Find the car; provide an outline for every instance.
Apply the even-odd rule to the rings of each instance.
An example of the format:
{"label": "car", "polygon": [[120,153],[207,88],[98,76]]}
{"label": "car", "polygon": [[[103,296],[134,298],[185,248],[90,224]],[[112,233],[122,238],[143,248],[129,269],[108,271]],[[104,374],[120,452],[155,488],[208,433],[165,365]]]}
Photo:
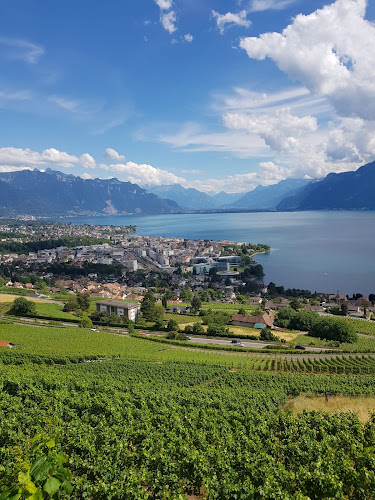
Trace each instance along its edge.
{"label": "car", "polygon": [[187,336],[187,339],[188,341],[192,339],[191,338],[190,336]]}
{"label": "car", "polygon": [[235,339],[231,341],[232,344],[238,347],[244,347],[244,345],[240,340],[236,339]]}
{"label": "car", "polygon": [[92,328],[91,331],[95,332],[99,332],[99,330],[94,328]]}
{"label": "car", "polygon": [[142,331],[140,331],[139,334],[142,335],[146,335],[146,333]]}
{"label": "car", "polygon": [[306,350],[306,347],[302,345],[295,345],[295,349],[304,350]]}

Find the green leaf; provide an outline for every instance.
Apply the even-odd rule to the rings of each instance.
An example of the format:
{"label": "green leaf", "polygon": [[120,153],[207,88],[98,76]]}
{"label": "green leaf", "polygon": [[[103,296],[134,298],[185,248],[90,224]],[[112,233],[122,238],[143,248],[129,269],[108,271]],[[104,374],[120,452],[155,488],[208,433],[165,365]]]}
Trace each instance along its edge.
{"label": "green leaf", "polygon": [[21,496],[20,492],[19,494],[19,489],[15,487],[13,487],[4,491],[0,496],[0,500],[18,500]]}
{"label": "green leaf", "polygon": [[49,448],[51,448],[55,447],[56,444],[55,439],[50,439],[50,440],[46,442],[46,446]]}
{"label": "green leaf", "polygon": [[51,464],[47,461],[46,457],[40,457],[35,461],[30,470],[30,474],[34,481],[39,481],[47,477],[48,474],[51,468]]}
{"label": "green leaf", "polygon": [[50,477],[46,482],[43,488],[50,496],[53,496],[59,489],[61,484],[59,480],[53,477]]}
{"label": "green leaf", "polygon": [[28,497],[28,500],[42,500],[43,498],[43,494],[41,488],[38,488],[34,494]]}
{"label": "green leaf", "polygon": [[73,487],[69,481],[65,480],[61,485],[64,490],[70,495],[72,493],[73,489]]}

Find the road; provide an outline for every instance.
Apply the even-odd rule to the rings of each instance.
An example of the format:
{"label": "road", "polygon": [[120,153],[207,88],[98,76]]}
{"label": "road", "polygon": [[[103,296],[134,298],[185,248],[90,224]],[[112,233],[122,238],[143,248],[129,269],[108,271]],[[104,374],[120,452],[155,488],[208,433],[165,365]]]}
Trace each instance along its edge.
{"label": "road", "polygon": [[[230,340],[226,340],[214,338],[192,337],[189,342],[197,344],[208,345],[212,344],[215,345],[228,346],[235,347]],[[253,341],[241,340],[242,343],[245,348],[261,349],[267,346],[274,345],[270,343]],[[327,350],[333,350],[329,349],[317,347],[308,346],[305,348],[309,351],[319,352]]]}

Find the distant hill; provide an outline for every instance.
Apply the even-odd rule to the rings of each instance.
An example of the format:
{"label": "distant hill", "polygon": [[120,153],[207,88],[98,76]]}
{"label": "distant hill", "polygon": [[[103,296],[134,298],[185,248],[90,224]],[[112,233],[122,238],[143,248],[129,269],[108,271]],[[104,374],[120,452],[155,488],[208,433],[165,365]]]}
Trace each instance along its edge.
{"label": "distant hill", "polygon": [[149,214],[177,212],[181,210],[176,202],[161,198],[129,182],[122,182],[116,179],[84,179],[48,169],[44,172],[35,169],[15,172],[0,173],[0,216],[10,216],[20,214],[28,214],[37,216],[68,215],[95,215],[102,214],[115,215],[141,213]]}
{"label": "distant hill", "polygon": [[303,179],[287,179],[273,185],[267,186],[258,186],[253,190],[248,192],[235,202],[225,206],[225,208],[245,209],[256,210],[274,209],[285,197],[294,195],[300,188],[305,186],[311,181]]}
{"label": "distant hill", "polygon": [[193,210],[212,210],[220,208],[225,204],[231,203],[243,195],[241,193],[229,194],[223,191],[215,195],[210,195],[193,188],[186,188],[178,184],[166,185],[151,187],[146,190],[157,195],[162,198],[167,198],[176,201],[182,208]]}
{"label": "distant hill", "polygon": [[148,192],[155,194],[161,198],[173,200],[180,206],[183,208],[201,210],[217,208],[211,196],[194,188],[186,188],[177,183],[172,185],[168,185],[156,186],[148,188]]}
{"label": "distant hill", "polygon": [[310,183],[291,196],[287,197],[278,204],[277,209],[284,210],[375,210],[375,161],[359,168],[358,170],[336,174],[332,172],[324,179]]}

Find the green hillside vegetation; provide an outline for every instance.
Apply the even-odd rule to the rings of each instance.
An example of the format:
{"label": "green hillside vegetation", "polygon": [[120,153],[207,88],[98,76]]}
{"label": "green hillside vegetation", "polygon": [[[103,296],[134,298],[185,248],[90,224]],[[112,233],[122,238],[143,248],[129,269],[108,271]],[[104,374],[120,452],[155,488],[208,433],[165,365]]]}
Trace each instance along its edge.
{"label": "green hillside vegetation", "polygon": [[[136,338],[74,328],[43,328],[0,324],[0,339],[18,344],[14,349],[0,348],[0,406],[1,440],[0,491],[24,487],[22,481],[29,474],[29,486],[47,484],[59,488],[63,499],[72,485],[71,499],[176,499],[323,498],[371,499],[375,488],[373,458],[375,415],[366,419],[353,413],[342,413],[336,404],[334,415],[319,411],[298,413],[288,402],[306,394],[331,398],[335,395],[364,400],[375,396],[375,358],[367,356],[332,357],[312,359],[305,355],[290,357],[260,354],[196,352]],[[35,464],[44,462],[59,457],[66,463],[64,487],[62,472],[52,473],[59,483],[37,472]],[[41,439],[50,446],[29,446],[34,436],[36,445]]]}

